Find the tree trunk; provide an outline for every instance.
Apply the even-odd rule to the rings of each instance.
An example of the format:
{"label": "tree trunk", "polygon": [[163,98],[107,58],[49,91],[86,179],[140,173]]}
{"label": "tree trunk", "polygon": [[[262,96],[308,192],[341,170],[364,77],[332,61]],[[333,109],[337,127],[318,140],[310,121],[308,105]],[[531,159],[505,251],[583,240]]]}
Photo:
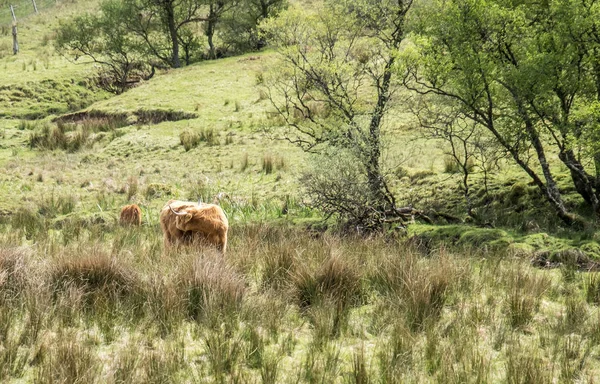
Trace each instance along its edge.
{"label": "tree trunk", "polygon": [[372,115],[370,123],[367,149],[368,153],[366,166],[369,186],[372,196],[376,199],[380,209],[388,210],[392,204],[393,199],[387,194],[387,187],[381,171],[380,161],[381,155],[381,131],[380,131],[382,119],[389,97],[389,89],[391,81],[391,69],[394,62],[394,57],[390,57],[386,64],[383,77],[378,89],[378,99]]}
{"label": "tree trunk", "polygon": [[261,20],[263,20],[269,17],[269,2],[266,0],[262,0],[260,1],[261,13]]}
{"label": "tree trunk", "polygon": [[545,192],[548,201],[557,212],[558,216],[569,225],[573,224],[574,220],[574,216],[568,212],[564,204],[558,187],[551,172],[539,134],[531,121],[530,117],[518,98],[516,96],[515,98],[519,111],[524,121],[526,131],[536,152],[545,181],[545,188],[541,191]]}
{"label": "tree trunk", "polygon": [[171,64],[173,68],[177,68],[181,67],[180,59],[179,54],[179,43],[176,25],[174,12],[173,5],[171,1],[165,3],[165,9],[167,20],[167,24],[170,36],[172,47],[172,62]]}
{"label": "tree trunk", "polygon": [[599,213],[600,205],[596,189],[597,189],[597,185],[596,181],[589,177],[581,164],[576,158],[572,150],[564,150],[559,153],[559,159],[568,167],[573,182],[577,192],[581,195],[586,202],[592,206],[594,212]]}
{"label": "tree trunk", "polygon": [[209,57],[212,59],[216,59],[216,52],[213,39],[215,31],[215,27],[217,19],[214,6],[213,4],[210,4],[209,16],[207,21],[206,34],[208,42],[209,48]]}

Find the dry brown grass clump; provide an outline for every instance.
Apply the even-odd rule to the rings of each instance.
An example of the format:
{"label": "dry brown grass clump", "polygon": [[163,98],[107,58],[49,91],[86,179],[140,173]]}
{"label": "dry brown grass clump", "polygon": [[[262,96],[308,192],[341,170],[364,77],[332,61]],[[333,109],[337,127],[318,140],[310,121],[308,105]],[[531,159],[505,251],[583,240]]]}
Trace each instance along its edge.
{"label": "dry brown grass clump", "polygon": [[183,270],[180,279],[180,288],[188,316],[196,320],[235,317],[236,312],[241,306],[246,289],[244,278],[228,265],[224,259],[215,255],[206,255],[195,260]]}
{"label": "dry brown grass clump", "polygon": [[90,299],[90,303],[94,303],[95,299],[102,298],[109,300],[116,300],[120,298],[131,297],[140,293],[142,286],[136,273],[127,266],[108,254],[91,250],[91,254],[78,257],[74,255],[64,256],[51,267],[50,276],[50,284],[55,296],[74,288],[82,292],[84,299]]}
{"label": "dry brown grass clump", "polygon": [[468,277],[466,269],[458,261],[454,261],[443,251],[436,257],[425,259],[421,257],[415,252],[409,249],[401,254],[386,254],[375,269],[374,274],[370,278],[372,285],[386,297],[389,304],[399,309],[398,313],[402,313],[410,330],[423,330],[427,323],[437,321],[449,295],[458,284],[468,284]]}
{"label": "dry brown grass clump", "polygon": [[196,147],[200,142],[200,135],[199,133],[188,128],[188,129],[183,130],[180,134],[180,142],[183,147],[184,145],[184,148],[186,152]]}
{"label": "dry brown grass clump", "polygon": [[91,344],[79,339],[75,333],[60,334],[51,344],[45,347],[45,352],[41,358],[41,364],[36,372],[35,383],[46,384],[63,383],[68,384],[97,382],[102,369],[100,361]]}
{"label": "dry brown grass clump", "polygon": [[298,303],[302,309],[321,302],[326,298],[333,300],[344,306],[357,303],[360,296],[360,285],[361,274],[358,266],[352,260],[347,260],[341,256],[331,256],[323,262],[317,270],[312,273],[306,266],[300,270],[294,278],[294,285]]}
{"label": "dry brown grass clump", "polygon": [[29,257],[30,253],[26,248],[12,247],[2,247],[0,250],[0,292],[5,298],[15,297],[21,293],[26,289],[28,282],[28,275],[30,272],[26,261]]}

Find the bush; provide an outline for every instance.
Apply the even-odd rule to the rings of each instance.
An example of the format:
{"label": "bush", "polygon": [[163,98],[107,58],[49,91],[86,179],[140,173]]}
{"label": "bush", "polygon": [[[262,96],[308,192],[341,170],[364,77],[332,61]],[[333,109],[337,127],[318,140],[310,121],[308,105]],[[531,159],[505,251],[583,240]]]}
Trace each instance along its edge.
{"label": "bush", "polygon": [[37,383],[91,383],[96,379],[102,370],[102,366],[98,357],[92,350],[90,345],[77,339],[77,335],[73,334],[59,335],[53,344],[47,346],[47,350],[34,380]]}
{"label": "bush", "polygon": [[196,147],[200,142],[200,135],[196,132],[188,128],[189,129],[186,129],[180,133],[180,141],[181,145],[183,145],[185,150],[188,151]]}
{"label": "bush", "polygon": [[4,296],[11,298],[16,297],[25,290],[28,282],[27,276],[29,275],[26,264],[26,260],[28,256],[28,252],[23,248],[8,248],[2,247],[0,250],[0,295],[0,303]]}
{"label": "bush", "polygon": [[352,154],[346,151],[337,151],[319,157],[309,171],[305,172],[301,178],[301,182],[304,186],[307,194],[311,199],[311,204],[322,211],[328,216],[337,216],[345,230],[363,230],[367,231],[380,228],[382,220],[382,212],[377,205],[381,203],[377,197],[373,195],[369,187],[366,170]]}
{"label": "bush", "polygon": [[226,319],[234,320],[242,302],[246,290],[243,278],[229,266],[225,262],[222,258],[205,257],[197,259],[183,271],[180,282],[187,313],[190,318],[198,320],[208,320],[210,325],[219,324]]}
{"label": "bush", "polygon": [[88,254],[80,257],[66,256],[52,267],[50,274],[50,283],[55,299],[74,288],[81,293],[84,304],[91,307],[104,304],[111,305],[116,305],[123,300],[136,299],[143,289],[137,275],[125,265],[109,255],[92,250],[88,250]]}

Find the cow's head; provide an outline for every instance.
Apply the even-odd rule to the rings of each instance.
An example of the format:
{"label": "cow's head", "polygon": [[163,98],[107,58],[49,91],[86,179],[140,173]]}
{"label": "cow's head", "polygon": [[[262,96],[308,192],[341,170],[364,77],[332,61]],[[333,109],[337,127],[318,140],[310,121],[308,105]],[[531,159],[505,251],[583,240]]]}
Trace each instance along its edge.
{"label": "cow's head", "polygon": [[188,227],[190,222],[193,217],[192,213],[185,210],[181,211],[183,212],[179,212],[175,211],[169,204],[169,207],[172,213],[176,215],[176,227],[181,230],[185,231],[189,230]]}

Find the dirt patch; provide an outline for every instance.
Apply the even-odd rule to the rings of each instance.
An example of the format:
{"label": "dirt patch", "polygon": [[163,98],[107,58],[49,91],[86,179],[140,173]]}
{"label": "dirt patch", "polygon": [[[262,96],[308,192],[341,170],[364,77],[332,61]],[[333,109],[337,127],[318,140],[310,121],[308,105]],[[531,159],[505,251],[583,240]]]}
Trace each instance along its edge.
{"label": "dirt patch", "polygon": [[131,112],[112,113],[96,110],[82,111],[63,115],[54,119],[53,122],[62,123],[80,123],[97,120],[114,122],[119,126],[123,126],[135,124],[157,124],[166,121],[175,121],[198,118],[197,114],[181,111],[154,109],[141,109]]}
{"label": "dirt patch", "polygon": [[127,121],[128,114],[124,113],[109,113],[102,111],[94,110],[89,111],[85,111],[72,113],[63,115],[56,118],[51,121],[58,123],[82,123],[88,121],[95,121],[99,120],[112,121]]}
{"label": "dirt patch", "polygon": [[199,115],[182,111],[166,110],[158,110],[160,109],[153,110],[141,109],[132,113],[137,117],[137,124],[157,124],[164,121],[177,121],[181,120],[194,119]]}

